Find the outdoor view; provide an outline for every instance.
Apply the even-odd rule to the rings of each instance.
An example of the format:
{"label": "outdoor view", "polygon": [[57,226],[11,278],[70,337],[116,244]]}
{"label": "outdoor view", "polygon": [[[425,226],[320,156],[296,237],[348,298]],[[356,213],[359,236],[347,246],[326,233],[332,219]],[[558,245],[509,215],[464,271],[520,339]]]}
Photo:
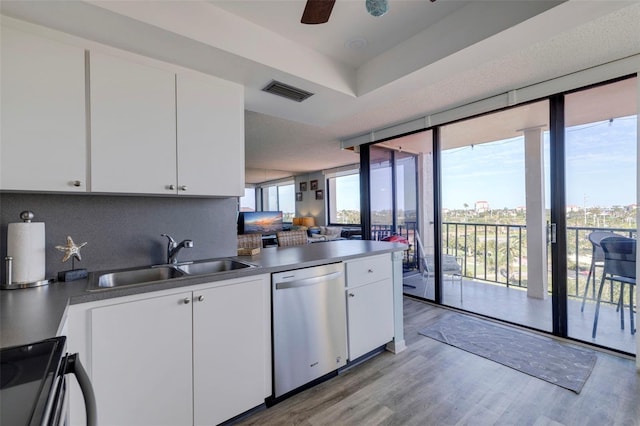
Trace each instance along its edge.
{"label": "outdoor view", "polygon": [[335,224],[360,224],[360,188],[359,173],[340,176],[328,178],[329,195],[330,199],[329,204],[330,213],[329,214],[330,223]]}
{"label": "outdoor view", "polygon": [[[444,127],[442,133],[442,253],[455,257],[460,264],[467,293],[481,287],[475,301],[465,295],[464,308],[544,330],[551,328],[550,303],[531,295],[531,287],[542,285],[549,295],[552,289],[550,249],[546,243],[550,218],[550,163],[549,129],[542,111],[548,116],[547,102],[508,110]],[[565,96],[565,187],[567,234],[567,286],[569,335],[628,352],[635,352],[633,336],[628,329],[620,329],[620,314],[629,317],[630,292],[620,283],[606,284],[599,300],[598,294],[602,273],[603,258],[594,258],[595,247],[589,239],[591,233],[604,231],[635,239],[637,235],[637,206],[636,195],[637,141],[636,78]],[[518,301],[505,293],[491,293],[492,303],[482,303],[480,299],[491,290],[491,285],[518,290],[529,296]],[[546,247],[538,256],[542,262],[533,262],[535,256],[527,252],[532,232]],[[601,301],[600,316],[609,315],[608,319],[601,319],[596,335],[595,308],[597,300]],[[539,167],[542,173],[537,187],[526,179]],[[526,220],[541,215],[538,228],[532,229]],[[445,287],[445,295],[454,291],[453,287]],[[542,264],[546,270],[537,271]],[[486,283],[475,287],[473,283]]]}
{"label": "outdoor view", "polygon": [[[447,252],[468,259],[463,266],[467,275],[526,287],[526,230],[524,137],[520,137],[449,150],[442,153],[443,180],[450,189],[442,192],[444,229],[443,240]],[[636,229],[636,163],[635,158],[636,130],[636,115],[571,127],[566,130],[567,184],[567,225],[573,234],[569,239],[579,245],[571,244],[568,249],[569,269],[585,279],[590,267],[590,259],[591,247],[585,232],[593,228],[606,228],[620,231],[624,234],[634,234]],[[545,159],[546,206],[550,205],[548,155]],[[545,153],[549,152],[548,132],[544,132]],[[615,172],[608,170],[610,160],[616,164]],[[582,294],[575,285],[573,294]],[[606,144],[594,143],[603,140],[612,141]]]}

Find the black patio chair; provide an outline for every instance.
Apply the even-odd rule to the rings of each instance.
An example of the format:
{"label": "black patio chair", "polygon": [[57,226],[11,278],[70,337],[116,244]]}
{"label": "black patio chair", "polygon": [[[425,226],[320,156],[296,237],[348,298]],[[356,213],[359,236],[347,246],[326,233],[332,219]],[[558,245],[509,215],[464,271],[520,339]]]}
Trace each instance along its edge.
{"label": "black patio chair", "polygon": [[592,284],[592,298],[595,298],[596,267],[602,268],[604,265],[604,253],[600,245],[602,239],[610,237],[616,237],[621,236],[610,231],[593,231],[587,236],[592,245],[592,257],[590,269],[588,274],[581,307],[581,312],[584,312],[585,303],[590,283]]}
{"label": "black patio chair", "polygon": [[592,337],[595,339],[597,329],[599,309],[603,287],[606,280],[610,281],[612,286],[614,282],[619,282],[621,286],[618,304],[621,320],[621,329],[624,329],[624,300],[623,298],[625,285],[628,284],[630,289],[629,294],[630,330],[631,334],[635,334],[633,299],[634,286],[636,285],[636,240],[631,238],[618,236],[604,238],[600,242],[604,255],[604,268],[597,298]]}

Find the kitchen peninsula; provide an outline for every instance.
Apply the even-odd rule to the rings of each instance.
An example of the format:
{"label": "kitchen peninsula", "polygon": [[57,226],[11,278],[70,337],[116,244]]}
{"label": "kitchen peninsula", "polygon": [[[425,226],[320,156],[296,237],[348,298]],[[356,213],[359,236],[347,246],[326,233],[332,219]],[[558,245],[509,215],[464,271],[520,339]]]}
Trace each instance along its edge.
{"label": "kitchen peninsula", "polygon": [[[401,255],[406,246],[396,243],[354,240],[343,240],[293,247],[263,249],[258,256],[232,258],[249,263],[254,267],[213,274],[188,276],[153,283],[89,292],[89,280],[54,284],[40,288],[0,292],[2,347],[26,343],[56,335],[69,335],[69,351],[79,352],[92,377],[98,398],[99,418],[107,422],[118,420],[108,401],[115,389],[127,389],[124,395],[134,412],[155,415],[166,422],[177,421],[181,424],[216,423],[230,419],[262,404],[272,393],[271,358],[271,308],[270,277],[272,273],[342,262],[346,265],[346,285],[344,301],[347,308],[350,345],[350,362],[385,345],[389,351],[398,352],[404,349],[402,314],[402,284]],[[113,374],[128,369],[119,362],[118,354],[129,362],[137,358],[154,355],[145,362],[163,368],[162,359],[166,358],[187,392],[175,401],[176,390],[144,382],[145,376],[140,371],[131,384],[113,381]],[[383,294],[382,305],[388,304],[392,334],[381,343],[371,344],[371,332],[354,330],[362,325],[362,318],[352,316],[356,313],[374,318],[386,310],[384,306],[352,304],[362,300],[381,300],[379,294]],[[153,393],[167,392],[174,397],[169,406],[162,396],[149,395],[145,400],[149,410],[139,410],[140,400],[130,398],[132,392],[146,391],[130,387],[140,382],[143,389],[153,389]],[[231,381],[239,386],[253,386],[253,389],[235,389],[210,381],[198,384],[201,377],[218,377],[221,371],[231,372]],[[220,332],[204,359],[198,354],[198,333],[208,336]],[[226,403],[224,397],[235,392],[252,397],[234,404]],[[77,416],[83,405],[72,396],[72,424],[81,423]],[[214,303],[210,316],[200,314],[207,302]],[[379,267],[388,264],[389,276],[377,276]],[[128,416],[130,412],[126,407],[116,410],[120,416]],[[179,355],[185,355],[188,365],[179,365]],[[246,370],[248,383],[237,378]],[[225,407],[213,409],[217,417],[212,421],[210,407]],[[177,316],[165,312],[165,307],[175,310]],[[180,324],[186,324],[190,330],[180,330]],[[249,339],[248,332],[254,333],[257,339]],[[164,410],[177,417],[168,418]],[[225,319],[223,312],[235,317]],[[156,353],[144,352],[155,347]],[[101,371],[104,365],[114,368]],[[184,367],[193,373],[185,374]],[[162,380],[168,380],[165,371]]]}

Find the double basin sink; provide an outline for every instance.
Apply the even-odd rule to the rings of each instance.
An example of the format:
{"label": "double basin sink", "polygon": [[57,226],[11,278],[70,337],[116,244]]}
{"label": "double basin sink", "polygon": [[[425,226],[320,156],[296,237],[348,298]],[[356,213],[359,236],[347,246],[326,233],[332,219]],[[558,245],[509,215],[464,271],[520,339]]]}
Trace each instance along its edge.
{"label": "double basin sink", "polygon": [[159,281],[163,281],[186,276],[193,276],[214,274],[252,267],[253,265],[247,263],[229,259],[216,260],[182,264],[170,265],[162,265],[108,273],[94,274],[90,277],[90,284],[89,291],[112,289]]}

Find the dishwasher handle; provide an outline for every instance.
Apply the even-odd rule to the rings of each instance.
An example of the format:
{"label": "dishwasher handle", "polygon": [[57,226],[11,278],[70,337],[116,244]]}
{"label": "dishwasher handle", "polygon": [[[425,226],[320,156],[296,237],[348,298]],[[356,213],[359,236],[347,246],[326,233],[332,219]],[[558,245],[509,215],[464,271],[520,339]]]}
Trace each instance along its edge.
{"label": "dishwasher handle", "polygon": [[317,276],[312,277],[303,279],[290,281],[286,282],[275,282],[275,289],[278,290],[303,287],[315,285],[326,281],[335,279],[343,275],[343,271],[337,271],[329,274]]}

